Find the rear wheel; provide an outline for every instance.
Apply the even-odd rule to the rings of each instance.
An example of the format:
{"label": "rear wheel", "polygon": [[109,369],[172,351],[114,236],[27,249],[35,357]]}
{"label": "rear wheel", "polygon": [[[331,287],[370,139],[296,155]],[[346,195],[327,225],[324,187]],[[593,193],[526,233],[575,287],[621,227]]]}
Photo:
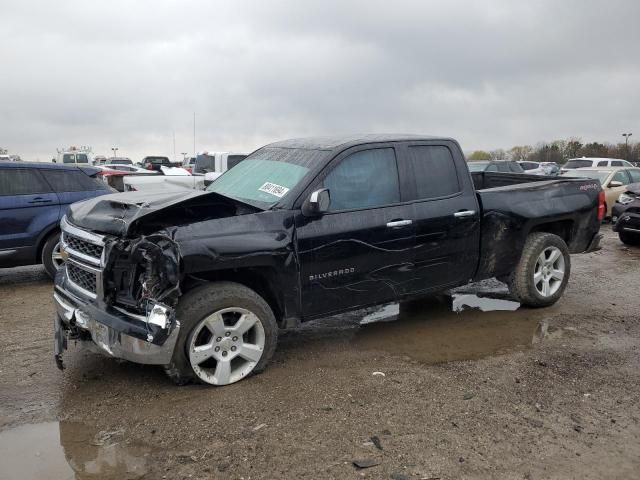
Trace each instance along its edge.
{"label": "rear wheel", "polygon": [[42,262],[46,272],[52,278],[54,278],[57,271],[65,263],[60,249],[60,232],[58,231],[50,235],[45,242],[42,249],[41,256]]}
{"label": "rear wheel", "polygon": [[625,231],[620,231],[619,233],[619,237],[622,242],[627,245],[636,246],[640,245],[640,234],[633,233]]}
{"label": "rear wheel", "polygon": [[252,290],[242,285],[229,282],[218,282],[196,288],[181,298],[176,314],[182,325],[171,363],[165,367],[165,371],[175,383],[184,384],[193,381],[219,386],[231,384],[265,369],[275,350],[277,342],[278,328],[273,312],[265,300]]}
{"label": "rear wheel", "polygon": [[521,258],[515,270],[508,279],[508,284],[512,295],[524,305],[532,307],[542,307],[554,304],[562,295],[569,279],[571,266],[568,248],[565,242],[559,236],[549,233],[538,232],[529,235],[524,247]]}

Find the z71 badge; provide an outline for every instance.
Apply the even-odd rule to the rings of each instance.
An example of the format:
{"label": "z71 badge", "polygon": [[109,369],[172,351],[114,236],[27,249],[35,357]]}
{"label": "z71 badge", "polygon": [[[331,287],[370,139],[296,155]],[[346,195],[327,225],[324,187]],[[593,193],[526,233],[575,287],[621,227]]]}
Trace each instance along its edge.
{"label": "z71 badge", "polygon": [[309,281],[312,281],[322,279],[350,274],[355,272],[355,268],[352,267],[350,268],[341,269],[323,273],[312,275],[309,276]]}

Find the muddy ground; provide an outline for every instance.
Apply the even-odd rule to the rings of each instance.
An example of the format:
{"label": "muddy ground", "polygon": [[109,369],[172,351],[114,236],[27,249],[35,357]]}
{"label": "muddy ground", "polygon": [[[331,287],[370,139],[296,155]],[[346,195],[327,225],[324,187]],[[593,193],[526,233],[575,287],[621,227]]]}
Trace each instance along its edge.
{"label": "muddy ground", "polygon": [[[640,474],[640,317],[640,249],[625,248],[605,227],[604,251],[573,257],[573,271],[568,289],[560,302],[548,309],[487,312],[468,308],[461,313],[452,313],[447,298],[385,309],[388,321],[358,325],[364,314],[328,319],[282,335],[274,360],[265,373],[228,387],[173,386],[160,369],[121,362],[70,348],[65,357],[67,369],[60,373],[53,364],[51,284],[39,267],[0,270],[0,479],[161,478],[374,478],[413,479],[496,478],[517,479],[569,478],[590,479],[637,478]],[[462,293],[496,296],[492,284],[466,287]],[[351,461],[358,459],[379,465],[359,470]]]}

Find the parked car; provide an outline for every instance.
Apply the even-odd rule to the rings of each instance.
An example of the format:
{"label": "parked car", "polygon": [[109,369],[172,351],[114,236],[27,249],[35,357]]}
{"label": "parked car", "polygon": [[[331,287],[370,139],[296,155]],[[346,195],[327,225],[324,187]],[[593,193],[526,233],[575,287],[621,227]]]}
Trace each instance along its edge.
{"label": "parked car", "polygon": [[619,197],[612,209],[612,217],[613,231],[617,232],[621,241],[626,244],[636,246],[640,245],[640,183],[634,183],[627,186],[625,190]]}
{"label": "parked car", "polygon": [[[77,242],[63,273],[56,277],[55,355],[60,368],[67,337],[95,343],[105,354],[141,363],[162,365],[176,383],[195,381],[216,385],[231,384],[265,368],[276,348],[278,329],[295,326],[301,322],[364,307],[420,297],[485,278],[498,277],[507,281],[514,296],[526,306],[543,307],[555,303],[562,295],[570,276],[571,254],[598,249],[599,229],[604,210],[604,196],[599,184],[590,179],[558,178],[469,171],[459,144],[452,139],[406,135],[299,139],[274,143],[257,150],[201,192],[136,192],[111,195],[73,205],[62,223],[65,236]],[[88,255],[82,254],[85,245],[99,246]]]}
{"label": "parked car", "polygon": [[143,168],[149,170],[160,171],[161,166],[169,167],[173,166],[168,157],[162,156],[148,156],[143,158],[142,162]]}
{"label": "parked car", "polygon": [[111,157],[107,159],[106,158],[105,164],[116,165],[133,165],[133,161],[130,159],[126,157]]}
{"label": "parked car", "polygon": [[612,208],[621,193],[623,193],[628,185],[632,183],[640,182],[640,168],[634,167],[626,168],[616,167],[584,168],[574,169],[562,174],[565,176],[588,178],[592,178],[599,181],[605,193],[606,211],[605,218],[610,218],[612,214]]}
{"label": "parked car", "polygon": [[593,157],[582,157],[568,160],[562,167],[562,171],[571,170],[569,169],[612,167],[631,167],[635,166],[626,160],[618,159],[603,158]]}
{"label": "parked car", "polygon": [[49,275],[53,277],[63,261],[63,254],[60,249],[60,236],[59,223],[68,205],[74,202],[113,192],[105,184],[96,177],[98,170],[92,167],[81,167],[48,163],[22,162],[0,163],[0,268],[28,265],[42,263]]}
{"label": "parked car", "polygon": [[521,165],[517,161],[503,160],[492,160],[488,161],[474,161],[468,162],[468,167],[471,172],[490,172],[513,173],[525,173],[525,171]]}

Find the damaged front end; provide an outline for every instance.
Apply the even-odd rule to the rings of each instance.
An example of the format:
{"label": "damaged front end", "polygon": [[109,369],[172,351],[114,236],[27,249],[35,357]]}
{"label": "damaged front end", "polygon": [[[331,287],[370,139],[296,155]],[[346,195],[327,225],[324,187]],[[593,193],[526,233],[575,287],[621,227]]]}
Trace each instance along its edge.
{"label": "damaged front end", "polygon": [[168,364],[172,357],[180,326],[175,316],[175,309],[180,293],[180,251],[178,246],[168,235],[157,233],[132,239],[98,235],[70,224],[65,218],[62,222],[61,247],[69,258],[56,277],[54,294],[57,310],[55,325],[55,355],[58,366],[63,369],[62,354],[69,340],[85,341],[89,345],[108,355],[144,364]]}

